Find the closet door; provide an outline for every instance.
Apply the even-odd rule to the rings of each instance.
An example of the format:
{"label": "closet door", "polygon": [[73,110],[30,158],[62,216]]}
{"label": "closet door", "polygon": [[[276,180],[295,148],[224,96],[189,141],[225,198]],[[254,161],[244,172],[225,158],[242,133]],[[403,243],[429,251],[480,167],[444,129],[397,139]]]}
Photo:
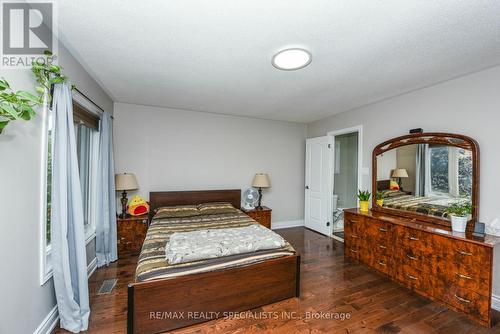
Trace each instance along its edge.
{"label": "closet door", "polygon": [[331,174],[332,158],[331,150],[332,140],[330,136],[312,138],[306,140],[306,155],[305,178],[305,226],[320,233],[327,235],[331,235],[332,229],[329,212],[331,203],[331,196],[333,187]]}

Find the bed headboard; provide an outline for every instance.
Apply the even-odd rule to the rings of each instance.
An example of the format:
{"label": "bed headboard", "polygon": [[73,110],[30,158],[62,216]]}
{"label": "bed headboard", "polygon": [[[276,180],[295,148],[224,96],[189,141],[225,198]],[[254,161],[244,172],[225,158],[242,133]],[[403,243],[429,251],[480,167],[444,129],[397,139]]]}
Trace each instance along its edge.
{"label": "bed headboard", "polygon": [[377,189],[378,191],[389,190],[390,188],[390,180],[379,180],[381,181],[377,181]]}
{"label": "bed headboard", "polygon": [[165,206],[186,205],[213,202],[230,202],[235,208],[239,209],[241,205],[241,189],[230,189],[228,190],[206,190],[182,191],[150,192],[149,198],[150,204],[150,209],[149,218],[152,219],[154,212],[156,208]]}

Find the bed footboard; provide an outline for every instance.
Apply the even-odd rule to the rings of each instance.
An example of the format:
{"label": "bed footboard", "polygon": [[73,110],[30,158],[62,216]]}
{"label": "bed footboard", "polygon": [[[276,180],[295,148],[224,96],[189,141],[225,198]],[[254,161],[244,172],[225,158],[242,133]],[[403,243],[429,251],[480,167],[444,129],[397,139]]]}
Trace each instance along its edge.
{"label": "bed footboard", "polygon": [[241,312],[290,298],[299,296],[300,288],[300,255],[292,255],[258,263],[250,266],[178,277],[169,279],[162,279],[145,282],[132,283],[128,287],[128,309],[127,330],[128,334],[149,334],[167,331],[211,320],[224,316],[229,312]]}

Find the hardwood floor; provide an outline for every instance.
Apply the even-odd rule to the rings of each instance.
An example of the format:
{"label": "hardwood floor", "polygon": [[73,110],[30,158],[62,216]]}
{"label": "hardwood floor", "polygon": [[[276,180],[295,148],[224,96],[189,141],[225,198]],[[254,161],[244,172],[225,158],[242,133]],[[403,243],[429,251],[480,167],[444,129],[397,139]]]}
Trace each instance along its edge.
{"label": "hardwood floor", "polygon": [[[307,333],[473,333],[500,333],[500,324],[490,329],[475,325],[462,315],[421,297],[384,277],[363,265],[344,258],[342,243],[303,228],[290,228],[276,231],[289,241],[301,255],[301,300],[292,299],[270,305],[254,310],[245,317],[224,318],[179,330],[172,333]],[[127,283],[133,279],[135,267],[136,257],[121,259],[108,268],[97,270],[90,279],[91,311],[90,327],[88,333],[126,333]],[[97,295],[97,290],[104,279],[118,278],[118,282],[112,294],[106,295]],[[55,333],[68,333],[59,329]],[[341,315],[350,318],[342,320]]]}

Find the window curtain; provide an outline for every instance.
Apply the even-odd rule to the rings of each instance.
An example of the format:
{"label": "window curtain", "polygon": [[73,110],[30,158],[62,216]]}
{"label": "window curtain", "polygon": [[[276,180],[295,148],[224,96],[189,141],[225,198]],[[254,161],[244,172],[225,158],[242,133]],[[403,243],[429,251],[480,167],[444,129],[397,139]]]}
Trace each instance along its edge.
{"label": "window curtain", "polygon": [[415,192],[415,196],[426,196],[426,164],[427,166],[426,159],[429,146],[428,144],[418,144],[416,152],[416,169]]}
{"label": "window curtain", "polygon": [[52,262],[55,291],[60,319],[60,326],[70,332],[77,333],[87,329],[90,312],[89,303],[83,206],[78,167],[77,148],[73,121],[72,98],[70,83],[55,84],[53,100],[54,126],[51,207],[51,230]]}
{"label": "window curtain", "polygon": [[112,130],[112,122],[111,115],[104,111],[101,116],[100,124],[99,153],[97,177],[97,191],[98,195],[97,202],[96,239],[96,246],[97,266],[101,267],[117,260],[117,238],[116,215],[116,197],[114,179],[114,168]]}
{"label": "window curtain", "polygon": [[89,200],[90,196],[89,192],[90,186],[89,188],[90,175],[89,177],[90,169],[91,147],[91,129],[87,127],[82,124],[75,125],[76,132],[77,152],[77,157],[79,157],[79,168],[82,198],[83,200],[84,226],[89,223]]}

